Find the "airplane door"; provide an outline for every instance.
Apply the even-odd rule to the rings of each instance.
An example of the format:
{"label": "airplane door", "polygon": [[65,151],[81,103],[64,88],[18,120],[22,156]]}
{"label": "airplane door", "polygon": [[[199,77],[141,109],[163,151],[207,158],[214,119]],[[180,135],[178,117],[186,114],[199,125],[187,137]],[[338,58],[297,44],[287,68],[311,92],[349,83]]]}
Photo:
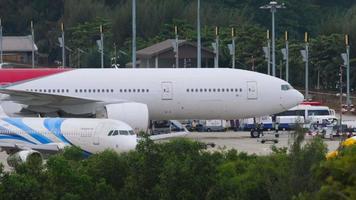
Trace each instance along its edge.
{"label": "airplane door", "polygon": [[247,84],[247,98],[250,100],[254,100],[258,98],[257,83],[258,82],[252,81],[248,81]]}
{"label": "airplane door", "polygon": [[162,100],[172,100],[173,98],[173,91],[172,82],[161,82],[162,94]]}
{"label": "airplane door", "polygon": [[93,135],[93,145],[100,145],[100,135],[103,131],[103,128],[104,126],[101,122],[96,128]]}

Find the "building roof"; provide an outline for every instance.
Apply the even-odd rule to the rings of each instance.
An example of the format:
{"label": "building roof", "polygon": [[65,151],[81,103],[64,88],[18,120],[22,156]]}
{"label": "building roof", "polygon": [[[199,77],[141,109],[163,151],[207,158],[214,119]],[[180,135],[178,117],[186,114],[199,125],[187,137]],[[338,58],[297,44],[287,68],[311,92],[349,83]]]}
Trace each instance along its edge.
{"label": "building roof", "polygon": [[34,45],[34,50],[37,51],[38,49],[36,45],[36,44],[33,43],[31,35],[27,36],[3,36],[2,39],[2,48],[4,52],[31,52],[32,50],[32,45]]}
{"label": "building roof", "polygon": [[[173,42],[175,42],[175,40],[173,39],[168,39],[166,40],[161,42],[137,51],[137,57],[143,57],[145,58],[149,57],[153,57],[157,55],[161,54],[167,51],[173,50]],[[178,42],[179,46],[188,45],[192,46],[196,48],[198,46],[194,43],[192,43],[185,40],[178,40]],[[214,53],[212,51],[206,48],[203,48],[201,49],[210,53]]]}

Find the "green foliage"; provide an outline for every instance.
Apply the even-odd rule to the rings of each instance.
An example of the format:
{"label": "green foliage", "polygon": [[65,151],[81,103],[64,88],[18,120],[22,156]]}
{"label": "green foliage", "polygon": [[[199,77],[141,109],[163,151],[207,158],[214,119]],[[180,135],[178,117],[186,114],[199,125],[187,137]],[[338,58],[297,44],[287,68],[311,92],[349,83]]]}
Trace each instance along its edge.
{"label": "green foliage", "polygon": [[[26,163],[18,166],[13,173],[5,173],[0,167],[0,192],[0,199],[134,199],[292,199],[306,199],[332,197],[338,197],[339,193],[349,197],[353,197],[354,185],[353,169],[356,149],[342,151],[342,158],[328,161],[323,160],[326,151],[324,143],[318,138],[305,144],[302,129],[295,136],[295,141],[289,149],[273,147],[273,154],[265,156],[249,155],[235,150],[211,152],[201,143],[184,139],[179,139],[168,142],[155,143],[147,137],[139,142],[136,151],[119,154],[109,150],[91,156],[87,159],[82,159],[80,150],[74,147],[66,149],[63,153],[50,157],[44,166],[36,162]],[[349,187],[341,188],[346,183]],[[344,174],[348,176],[346,180]]]}
{"label": "green foliage", "polygon": [[318,177],[322,182],[320,189],[313,198],[318,199],[356,199],[356,183],[355,179],[356,155],[356,146],[352,146],[344,149],[340,153],[341,155],[336,158],[328,160],[320,165],[316,173]]}

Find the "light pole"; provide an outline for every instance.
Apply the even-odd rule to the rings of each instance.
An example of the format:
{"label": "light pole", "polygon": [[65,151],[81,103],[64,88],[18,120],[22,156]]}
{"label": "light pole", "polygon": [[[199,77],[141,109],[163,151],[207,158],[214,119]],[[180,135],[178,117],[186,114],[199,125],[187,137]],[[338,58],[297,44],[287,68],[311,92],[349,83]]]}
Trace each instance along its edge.
{"label": "light pole", "polygon": [[3,44],[2,46],[3,42],[3,37],[2,22],[0,17],[0,63],[3,63]]}
{"label": "light pole", "polygon": [[100,47],[101,55],[101,68],[104,68],[104,43],[103,38],[104,40],[103,35],[103,28],[101,24],[100,29],[100,35],[101,41],[100,39],[101,45],[101,49]]}
{"label": "light pole", "polygon": [[214,51],[215,55],[214,64],[214,68],[218,68],[219,66],[219,28],[217,27],[215,27],[215,32],[216,38],[214,43],[212,43],[212,44]]}
{"label": "light pole", "polygon": [[65,24],[61,23],[61,37],[62,53],[62,66],[64,69],[65,65],[65,59],[66,61],[65,56],[65,41],[64,36],[65,38],[64,33],[64,25]]}
{"label": "light pole", "polygon": [[176,68],[179,68],[179,48],[178,33],[178,29],[176,25],[175,28],[175,52],[176,50],[175,54],[176,52],[175,58],[176,56]]}
{"label": "light pole", "polygon": [[347,103],[346,101],[348,109],[350,109],[351,102],[350,97],[350,53],[349,38],[347,34],[345,36],[346,53],[346,62],[347,60],[346,64],[347,80]]}
{"label": "light pole", "polygon": [[267,48],[268,62],[268,75],[271,75],[271,43],[269,30],[267,30],[267,46],[268,50]]}
{"label": "light pole", "polygon": [[284,3],[280,4],[279,5],[276,1],[272,1],[268,4],[260,7],[260,9],[269,9],[271,11],[272,15],[272,75],[275,76],[276,76],[275,71],[276,64],[275,59],[275,12],[278,10],[276,9],[285,8]]}
{"label": "light pole", "polygon": [[132,64],[133,68],[136,68],[136,0],[132,0]]}
{"label": "light pole", "polygon": [[340,95],[339,99],[340,109],[340,114],[339,119],[340,117],[339,126],[340,127],[339,130],[341,131],[341,135],[343,131],[342,128],[342,113],[343,109],[342,102],[342,98],[343,94],[342,85],[343,79],[342,81],[343,71],[343,65],[340,65],[339,72],[339,83]]}
{"label": "light pole", "polygon": [[200,0],[198,0],[197,5],[197,68],[201,68],[201,43],[200,26]]}
{"label": "light pole", "polygon": [[31,21],[31,31],[32,45],[32,68],[34,68],[34,61],[35,63],[34,58],[34,44],[35,46],[34,37],[34,32],[33,21]]}
{"label": "light pole", "polygon": [[288,33],[289,32],[285,31],[285,42],[286,56],[285,61],[286,59],[286,81],[289,82],[289,46],[288,37]]}
{"label": "light pole", "polygon": [[304,37],[305,43],[305,50],[301,50],[301,55],[302,53],[303,60],[305,63],[305,98],[308,99],[309,97],[309,93],[308,89],[309,91],[308,84],[308,73],[309,69],[308,71],[309,54],[309,49],[308,38],[308,34],[309,33],[305,32],[305,39]]}
{"label": "light pole", "polygon": [[235,62],[236,58],[235,53],[235,38],[236,40],[235,33],[235,29],[233,28],[231,29],[232,43],[230,44],[228,44],[228,49],[229,47],[230,54],[232,57],[232,67],[234,70],[235,66]]}

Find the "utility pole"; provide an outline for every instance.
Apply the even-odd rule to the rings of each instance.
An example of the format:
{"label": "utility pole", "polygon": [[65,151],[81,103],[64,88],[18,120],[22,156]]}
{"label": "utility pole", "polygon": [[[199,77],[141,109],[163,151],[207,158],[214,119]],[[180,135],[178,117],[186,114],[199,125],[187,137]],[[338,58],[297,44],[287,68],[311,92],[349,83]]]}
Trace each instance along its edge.
{"label": "utility pole", "polygon": [[116,43],[114,43],[114,64],[116,68],[117,66],[117,50]]}
{"label": "utility pole", "polygon": [[214,62],[214,68],[218,68],[219,66],[219,28],[217,27],[215,27],[215,32],[216,38],[214,43],[212,43],[212,44],[214,51],[215,55]]}
{"label": "utility pole", "polygon": [[198,0],[197,5],[197,68],[201,68],[201,38],[200,31],[201,33],[200,28],[200,0]]}
{"label": "utility pole", "polygon": [[31,31],[32,45],[32,68],[34,68],[34,64],[35,60],[34,57],[34,53],[35,49],[34,48],[35,44],[34,39],[34,32],[33,21],[31,21]]}
{"label": "utility pole", "polygon": [[175,49],[176,53],[175,51],[176,55],[175,53],[176,63],[176,68],[179,68],[179,48],[178,33],[178,29],[176,25],[175,28]]}
{"label": "utility pole", "polygon": [[268,75],[271,75],[271,43],[269,30],[267,30],[267,59],[268,71]]}
{"label": "utility pole", "polygon": [[3,34],[2,25],[2,21],[0,17],[0,63],[3,63]]}
{"label": "utility pole", "polygon": [[289,32],[285,31],[285,42],[286,56],[286,60],[285,58],[286,62],[286,81],[289,82],[289,46],[288,37],[288,33]]}
{"label": "utility pole", "polygon": [[346,62],[347,60],[346,64],[347,80],[347,106],[349,110],[351,105],[350,92],[350,48],[349,41],[349,37],[346,33],[345,37],[346,53]]}
{"label": "utility pole", "polygon": [[340,108],[339,119],[340,117],[339,125],[341,133],[341,135],[343,131],[342,128],[342,113],[343,109],[342,100],[343,93],[342,86],[343,82],[342,84],[343,80],[342,81],[343,72],[343,65],[340,65],[339,72],[339,87],[340,93],[339,100]]}
{"label": "utility pole", "polygon": [[133,68],[136,68],[136,0],[132,0],[132,64]]}
{"label": "utility pole", "polygon": [[62,44],[61,42],[62,46],[62,66],[64,69],[65,65],[65,60],[66,62],[65,53],[65,42],[64,29],[64,25],[65,24],[61,23],[61,38]]}
{"label": "utility pole", "polygon": [[308,38],[308,34],[309,33],[305,32],[305,52],[306,56],[305,67],[305,98],[308,99],[309,99],[309,93],[308,82],[308,78],[309,74],[308,76],[309,71],[308,67],[309,57],[309,47]]}
{"label": "utility pole", "polygon": [[101,55],[101,68],[104,68],[104,43],[103,39],[104,41],[103,34],[103,28],[101,24],[100,26],[100,35],[101,41],[100,39],[101,45],[101,49],[100,47]]}
{"label": "utility pole", "polygon": [[236,40],[235,34],[235,30],[232,26],[231,32],[232,42],[231,44],[228,44],[228,49],[229,47],[230,54],[232,57],[232,67],[234,70],[235,66],[236,59],[235,50],[235,38]]}

